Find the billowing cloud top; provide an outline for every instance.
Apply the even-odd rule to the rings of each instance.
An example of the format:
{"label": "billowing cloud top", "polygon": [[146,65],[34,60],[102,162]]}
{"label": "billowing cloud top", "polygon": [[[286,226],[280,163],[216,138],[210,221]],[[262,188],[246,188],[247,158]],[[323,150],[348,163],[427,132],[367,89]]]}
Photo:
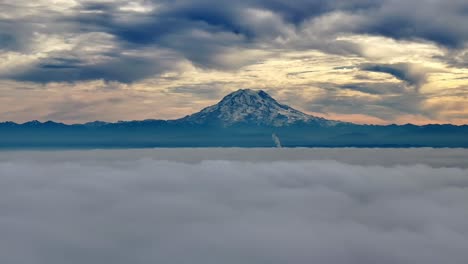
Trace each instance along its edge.
{"label": "billowing cloud top", "polygon": [[129,1],[47,0],[29,1],[0,1],[0,119],[17,121],[53,119],[66,122],[79,122],[100,119],[112,121],[120,119],[167,118],[183,116],[212,102],[228,91],[245,87],[266,89],[284,101],[313,114],[363,123],[415,122],[420,123],[468,123],[467,95],[468,83],[468,20],[468,2],[461,0],[437,1],[353,0],[319,1],[249,0],[238,1],[210,0],[153,1],[147,0]]}
{"label": "billowing cloud top", "polygon": [[[188,150],[159,150],[32,152],[0,152],[0,263],[36,263],[59,264],[103,263],[124,264],[156,263],[169,264],[177,263],[210,264],[266,263],[383,264],[465,264],[468,257],[468,171],[466,162],[468,150],[420,149],[396,150],[327,150],[281,149],[257,150],[221,149]],[[246,155],[262,160],[237,161],[209,160],[224,158],[244,159]],[[313,160],[317,158],[341,159],[346,162]],[[458,162],[466,168],[458,168]]]}

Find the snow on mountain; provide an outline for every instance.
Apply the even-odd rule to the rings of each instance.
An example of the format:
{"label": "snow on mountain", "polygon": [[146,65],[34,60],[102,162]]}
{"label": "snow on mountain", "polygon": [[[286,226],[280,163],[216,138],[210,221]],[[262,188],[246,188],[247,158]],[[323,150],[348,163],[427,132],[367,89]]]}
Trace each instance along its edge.
{"label": "snow on mountain", "polygon": [[323,126],[332,126],[338,124],[339,122],[327,120],[323,118],[312,116],[285,105],[279,103],[273,98],[265,92],[261,90],[257,91],[249,89],[241,89],[226,96],[217,104],[206,108],[197,113],[185,117],[178,120],[180,121],[201,124],[217,122],[225,126],[229,126],[240,123],[271,126],[280,127],[300,123],[311,123]]}

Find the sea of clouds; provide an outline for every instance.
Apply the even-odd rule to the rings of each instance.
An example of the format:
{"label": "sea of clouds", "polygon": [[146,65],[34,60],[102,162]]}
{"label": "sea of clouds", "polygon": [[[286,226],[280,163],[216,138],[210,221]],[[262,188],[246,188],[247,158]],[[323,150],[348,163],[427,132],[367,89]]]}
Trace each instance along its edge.
{"label": "sea of clouds", "polygon": [[[0,152],[0,263],[14,264],[143,263],[211,264],[268,263],[393,264],[398,263],[419,264],[466,264],[468,259],[468,171],[463,161],[468,152],[463,150],[300,150],[219,150],[116,151]],[[360,158],[344,157],[354,151]],[[262,158],[240,159],[248,155]],[[403,158],[412,156],[412,163]],[[371,162],[378,156],[381,162]],[[320,153],[327,159],[319,159]],[[282,153],[282,159],[275,153]]]}

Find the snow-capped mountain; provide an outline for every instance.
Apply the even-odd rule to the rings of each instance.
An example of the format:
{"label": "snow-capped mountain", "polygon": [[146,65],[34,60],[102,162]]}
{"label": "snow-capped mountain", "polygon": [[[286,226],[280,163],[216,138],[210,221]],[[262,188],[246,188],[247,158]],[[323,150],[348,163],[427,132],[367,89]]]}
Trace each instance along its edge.
{"label": "snow-capped mountain", "polygon": [[188,122],[196,124],[217,123],[227,127],[235,124],[250,124],[279,127],[300,123],[315,124],[322,126],[331,126],[335,125],[339,122],[309,115],[288,106],[279,103],[272,97],[262,90],[241,89],[226,96],[217,104],[206,108],[197,113],[185,117],[178,120],[184,122]]}

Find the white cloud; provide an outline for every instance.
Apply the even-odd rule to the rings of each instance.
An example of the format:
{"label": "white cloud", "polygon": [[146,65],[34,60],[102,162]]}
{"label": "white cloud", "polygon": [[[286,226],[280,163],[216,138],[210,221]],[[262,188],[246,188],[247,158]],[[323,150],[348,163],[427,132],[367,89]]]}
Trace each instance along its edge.
{"label": "white cloud", "polygon": [[[427,165],[413,165],[384,167],[373,165],[351,165],[334,161],[300,161],[293,157],[304,150],[281,150],[288,161],[275,161],[271,158],[258,162],[209,160],[192,163],[161,160],[175,153],[182,156],[208,157],[222,150],[172,150],[164,158],[159,151],[119,151],[2,153],[0,159],[0,263],[284,263],[425,263],[465,263],[468,256],[468,203],[468,170],[454,167],[434,168]],[[448,160],[467,153],[456,150],[409,150],[398,157],[396,150],[383,155],[395,155],[400,162],[409,153],[425,153]],[[242,150],[227,150],[223,156],[241,157]],[[313,150],[328,156],[331,150]],[[358,152],[370,156],[372,149]],[[373,161],[362,157],[361,163]]]}

